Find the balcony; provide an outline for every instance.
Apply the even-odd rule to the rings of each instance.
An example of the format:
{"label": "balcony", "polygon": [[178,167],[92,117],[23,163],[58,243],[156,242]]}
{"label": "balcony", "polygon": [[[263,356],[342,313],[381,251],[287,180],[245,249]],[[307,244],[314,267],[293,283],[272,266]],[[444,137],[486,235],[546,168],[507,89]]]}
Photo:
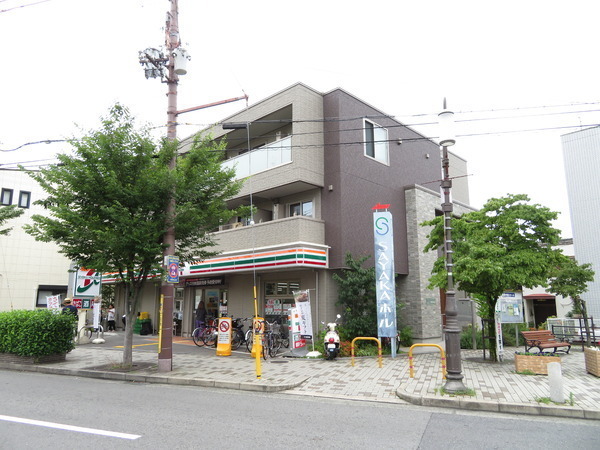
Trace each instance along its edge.
{"label": "balcony", "polygon": [[235,180],[237,180],[292,162],[291,141],[291,135],[280,140],[227,160],[222,163],[222,167],[228,169],[234,168],[236,172]]}
{"label": "balcony", "polygon": [[304,242],[325,245],[325,225],[324,221],[301,215],[267,222],[258,223],[253,226],[238,226],[234,228],[213,233],[217,246],[210,249],[223,253],[255,248],[255,249],[293,242]]}

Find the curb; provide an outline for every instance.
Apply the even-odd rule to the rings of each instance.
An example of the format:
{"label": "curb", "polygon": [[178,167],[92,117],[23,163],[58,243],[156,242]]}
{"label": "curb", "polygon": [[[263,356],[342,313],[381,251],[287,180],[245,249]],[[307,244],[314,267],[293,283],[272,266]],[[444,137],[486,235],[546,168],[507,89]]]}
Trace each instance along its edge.
{"label": "curb", "polygon": [[470,398],[454,397],[423,397],[408,393],[398,389],[395,394],[401,399],[416,405],[425,406],[460,409],[472,411],[480,411],[543,416],[596,420],[600,420],[600,410],[589,410],[574,406],[565,406],[533,405],[514,403],[504,403],[489,401],[474,400]]}
{"label": "curb", "polygon": [[262,380],[256,380],[256,383],[250,382],[227,381],[205,378],[181,378],[158,375],[153,375],[135,374],[119,372],[106,372],[83,369],[73,369],[9,363],[0,363],[0,369],[28,372],[33,372],[60,375],[77,376],[87,378],[93,378],[120,381],[126,381],[144,383],[165,384],[207,387],[269,393],[283,391],[295,388],[306,382],[310,377],[303,378],[298,381],[288,383],[272,384],[268,384]]}

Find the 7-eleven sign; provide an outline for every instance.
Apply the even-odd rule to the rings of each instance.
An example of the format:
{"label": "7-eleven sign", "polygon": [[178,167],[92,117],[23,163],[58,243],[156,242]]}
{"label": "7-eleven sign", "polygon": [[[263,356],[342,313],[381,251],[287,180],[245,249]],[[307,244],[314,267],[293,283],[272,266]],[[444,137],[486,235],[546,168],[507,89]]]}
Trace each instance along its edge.
{"label": "7-eleven sign", "polygon": [[91,269],[79,268],[76,273],[74,291],[74,296],[90,296],[92,297],[99,296],[101,291],[101,283],[102,273]]}

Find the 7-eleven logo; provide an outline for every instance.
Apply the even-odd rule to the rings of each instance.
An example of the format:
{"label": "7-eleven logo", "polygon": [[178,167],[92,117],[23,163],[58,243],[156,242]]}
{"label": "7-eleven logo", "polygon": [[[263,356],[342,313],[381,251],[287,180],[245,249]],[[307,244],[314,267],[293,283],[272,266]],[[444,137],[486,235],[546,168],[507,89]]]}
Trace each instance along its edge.
{"label": "7-eleven logo", "polygon": [[77,271],[77,276],[75,292],[76,295],[88,295],[92,296],[99,295],[100,291],[101,277],[101,273],[97,272],[92,269],[86,269],[82,268]]}

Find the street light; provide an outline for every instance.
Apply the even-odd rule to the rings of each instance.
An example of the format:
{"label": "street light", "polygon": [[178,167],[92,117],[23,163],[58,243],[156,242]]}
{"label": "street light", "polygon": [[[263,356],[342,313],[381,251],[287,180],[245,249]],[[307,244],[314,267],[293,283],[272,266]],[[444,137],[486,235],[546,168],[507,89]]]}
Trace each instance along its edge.
{"label": "street light", "polygon": [[453,209],[451,194],[452,180],[449,174],[449,164],[448,147],[455,144],[454,125],[454,113],[446,109],[446,102],[444,98],[443,111],[438,115],[440,129],[439,144],[442,148],[442,166],[443,178],[441,184],[444,197],[442,205],[444,216],[444,246],[447,275],[447,280],[445,314],[446,318],[445,333],[445,342],[447,362],[447,381],[444,388],[447,392],[454,393],[467,390],[462,381],[463,377],[461,370],[460,331],[457,316],[457,304],[455,295],[453,271],[452,230],[451,224]]}

